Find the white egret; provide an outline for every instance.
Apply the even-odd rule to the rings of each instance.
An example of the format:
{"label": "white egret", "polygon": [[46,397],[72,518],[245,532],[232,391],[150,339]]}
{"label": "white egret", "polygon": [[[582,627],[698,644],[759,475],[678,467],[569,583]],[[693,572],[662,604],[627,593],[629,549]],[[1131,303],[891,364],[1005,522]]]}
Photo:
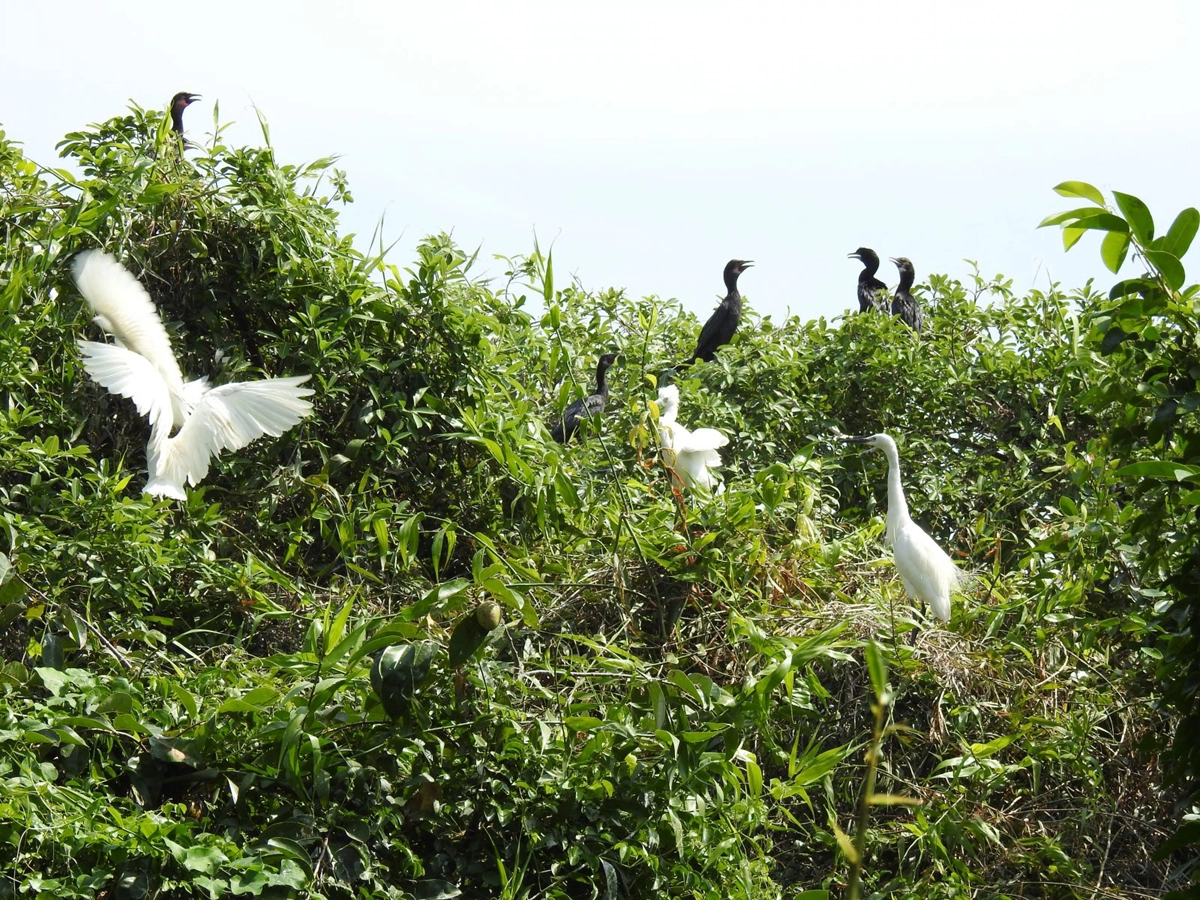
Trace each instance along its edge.
{"label": "white egret", "polygon": [[676,421],[679,403],[678,387],[674,384],[660,388],[658,396],[659,414],[658,425],[662,459],[667,466],[676,472],[685,485],[690,488],[700,487],[711,492],[717,483],[710,469],[722,465],[718,449],[730,443],[728,437],[716,429],[701,428],[691,431]]}
{"label": "white egret", "polygon": [[863,436],[846,436],[835,430],[835,436],[842,441],[865,445],[883,451],[888,463],[888,506],[886,516],[886,537],[893,549],[895,566],[908,593],[923,603],[927,603],[940,620],[949,621],[951,613],[951,592],[958,588],[963,575],[951,559],[910,516],[902,485],[897,446],[892,437],[885,433]]}
{"label": "white egret", "polygon": [[211,389],[205,377],[185,383],[166,331],[146,290],[116,259],[101,251],[86,251],[76,257],[72,270],[78,288],[96,313],[94,321],[115,340],[115,345],[79,340],[85,371],[110,392],[133,400],[138,412],[151,420],[151,436],[147,446],[148,481],[143,490],[150,494],[186,500],[185,484],[198,485],[208,473],[209,459],[224,450],[236,450],[265,435],[278,437],[311,412],[311,389],[301,387],[309,375],[232,383]]}

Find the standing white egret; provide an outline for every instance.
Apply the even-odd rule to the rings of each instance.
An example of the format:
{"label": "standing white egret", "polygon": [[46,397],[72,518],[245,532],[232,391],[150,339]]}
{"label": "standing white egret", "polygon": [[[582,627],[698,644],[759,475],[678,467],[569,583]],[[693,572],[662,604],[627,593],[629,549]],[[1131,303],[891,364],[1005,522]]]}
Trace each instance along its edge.
{"label": "standing white egret", "polygon": [[897,447],[892,437],[885,433],[863,436],[848,436],[835,432],[836,437],[843,441],[865,445],[883,452],[888,462],[888,506],[886,516],[886,537],[893,549],[895,566],[908,593],[923,603],[927,603],[940,620],[949,621],[951,613],[951,593],[959,586],[962,574],[950,558],[910,516],[901,480]]}
{"label": "standing white egret", "polygon": [[729,438],[714,428],[701,428],[691,431],[676,421],[679,403],[678,388],[675,384],[660,388],[658,396],[659,414],[658,425],[662,458],[665,464],[676,472],[686,486],[690,488],[700,487],[711,492],[717,483],[710,469],[721,465],[721,459],[717,449],[728,444]]}
{"label": "standing white egret", "polygon": [[280,436],[312,411],[311,389],[300,387],[310,376],[303,376],[232,383],[210,389],[206,378],[184,382],[167,334],[148,292],[116,259],[101,251],[85,251],[76,257],[72,269],[78,288],[96,313],[94,321],[116,341],[115,345],[79,340],[85,371],[112,393],[132,399],[139,413],[150,418],[151,436],[147,446],[148,482],[143,490],[151,494],[186,500],[185,482],[195,486],[207,475],[210,458],[225,450],[236,450],[265,435]]}

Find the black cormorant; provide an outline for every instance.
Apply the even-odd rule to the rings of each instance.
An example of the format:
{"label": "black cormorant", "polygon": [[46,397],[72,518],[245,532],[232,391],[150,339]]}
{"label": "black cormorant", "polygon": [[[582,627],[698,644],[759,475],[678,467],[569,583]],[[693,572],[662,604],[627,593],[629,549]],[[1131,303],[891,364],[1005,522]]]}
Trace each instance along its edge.
{"label": "black cormorant", "polygon": [[172,130],[182,136],[184,131],[184,128],[182,119],[184,111],[192,102],[201,99],[200,95],[193,94],[188,92],[179,92],[172,98],[171,107]]}
{"label": "black cormorant", "polygon": [[899,282],[892,303],[891,311],[920,335],[923,325],[921,310],[916,300],[912,295],[910,290],[915,278],[913,264],[906,258],[890,258],[899,270]]}
{"label": "black cormorant", "polygon": [[886,313],[889,309],[890,303],[886,284],[875,276],[881,261],[875,251],[861,246],[847,257],[860,260],[864,267],[858,277],[857,296],[861,313],[874,310]]}
{"label": "black cormorant", "polygon": [[718,349],[730,341],[739,324],[741,311],[741,296],[737,287],[738,276],[747,268],[752,266],[752,261],[733,259],[728,262],[724,270],[724,281],[727,288],[727,294],[704,326],[698,339],[694,355],[684,366],[690,365],[699,360],[712,361]]}
{"label": "black cormorant", "polygon": [[596,391],[591,395],[573,402],[553,422],[550,429],[551,436],[557,443],[564,444],[575,434],[582,420],[598,415],[604,411],[608,397],[606,373],[615,360],[617,354],[605,353],[599,359],[596,371]]}

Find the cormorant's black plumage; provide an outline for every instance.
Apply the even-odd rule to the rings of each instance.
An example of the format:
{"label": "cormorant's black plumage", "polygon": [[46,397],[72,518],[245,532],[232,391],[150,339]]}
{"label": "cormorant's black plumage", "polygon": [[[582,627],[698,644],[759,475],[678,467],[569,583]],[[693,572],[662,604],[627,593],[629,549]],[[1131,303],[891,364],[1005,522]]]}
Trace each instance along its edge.
{"label": "cormorant's black plumage", "polygon": [[571,403],[563,412],[561,416],[556,418],[550,428],[552,439],[561,444],[565,444],[576,432],[582,420],[601,414],[605,409],[608,397],[608,389],[606,375],[608,369],[614,362],[616,357],[615,353],[605,353],[599,359],[596,371],[596,389],[595,393]]}
{"label": "cormorant's black plumage", "polygon": [[727,294],[704,326],[698,338],[696,350],[692,357],[685,365],[690,365],[699,360],[712,361],[717,350],[730,341],[739,324],[741,312],[741,297],[737,286],[738,276],[747,268],[752,266],[752,261],[733,259],[728,262],[724,270],[724,282],[727,288]]}
{"label": "cormorant's black plumage", "polygon": [[182,137],[184,129],[182,118],[184,111],[192,102],[201,99],[200,95],[193,94],[188,92],[179,92],[172,98],[171,105],[172,131],[173,130]]}
{"label": "cormorant's black plumage", "polygon": [[857,296],[861,313],[873,310],[887,313],[891,303],[886,284],[875,276],[881,261],[875,251],[861,246],[847,257],[860,260],[864,267],[858,277]]}
{"label": "cormorant's black plumage", "polygon": [[907,258],[890,258],[899,270],[899,282],[892,303],[891,311],[920,335],[923,327],[923,320],[921,310],[916,300],[912,295],[910,290],[914,282],[915,276],[913,265]]}

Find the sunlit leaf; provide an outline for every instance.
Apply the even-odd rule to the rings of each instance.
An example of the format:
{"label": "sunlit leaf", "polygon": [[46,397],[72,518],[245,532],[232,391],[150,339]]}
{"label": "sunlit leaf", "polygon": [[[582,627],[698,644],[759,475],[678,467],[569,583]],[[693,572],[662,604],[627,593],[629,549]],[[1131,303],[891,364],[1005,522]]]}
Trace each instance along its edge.
{"label": "sunlit leaf", "polygon": [[1145,254],[1147,261],[1157,269],[1170,288],[1177,290],[1181,289],[1185,281],[1185,272],[1182,263],[1172,254],[1165,251],[1146,250]]}
{"label": "sunlit leaf", "polygon": [[1115,274],[1119,272],[1120,268],[1124,261],[1130,244],[1130,236],[1126,233],[1112,230],[1102,241],[1100,250],[1102,260],[1108,269]]}
{"label": "sunlit leaf", "polygon": [[1154,228],[1152,216],[1146,204],[1135,196],[1117,191],[1113,191],[1113,195],[1133,234],[1142,245],[1147,245],[1154,239]]}
{"label": "sunlit leaf", "polygon": [[1185,256],[1189,249],[1200,225],[1200,212],[1192,206],[1180,212],[1170,227],[1164,239],[1160,249],[1173,255],[1180,260]]}
{"label": "sunlit leaf", "polygon": [[1102,193],[1090,184],[1080,181],[1065,181],[1052,188],[1055,192],[1063,196],[1086,199],[1100,206],[1104,206],[1104,199]]}

